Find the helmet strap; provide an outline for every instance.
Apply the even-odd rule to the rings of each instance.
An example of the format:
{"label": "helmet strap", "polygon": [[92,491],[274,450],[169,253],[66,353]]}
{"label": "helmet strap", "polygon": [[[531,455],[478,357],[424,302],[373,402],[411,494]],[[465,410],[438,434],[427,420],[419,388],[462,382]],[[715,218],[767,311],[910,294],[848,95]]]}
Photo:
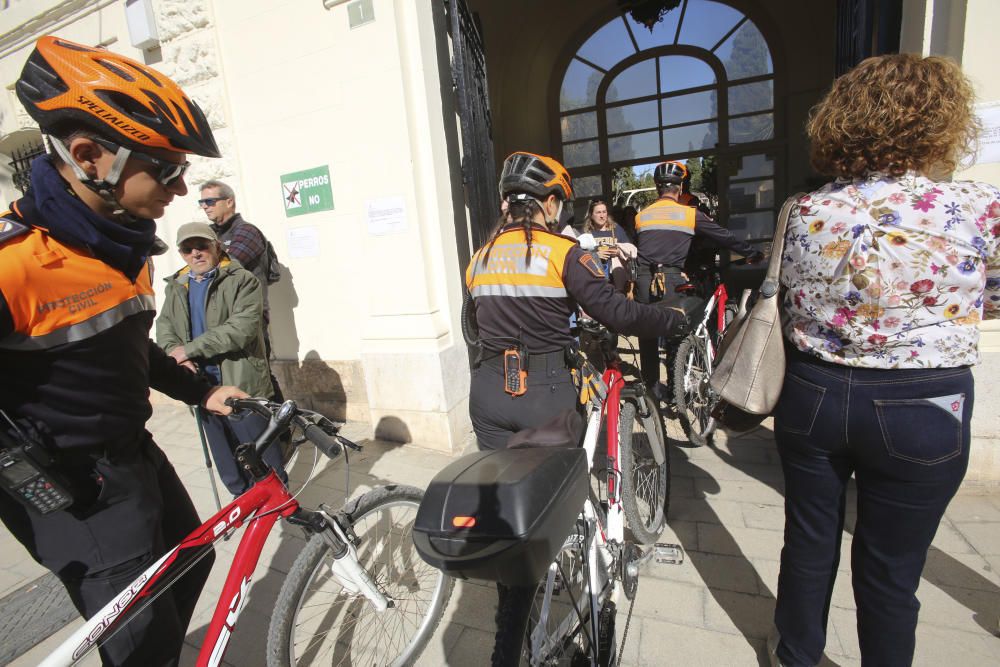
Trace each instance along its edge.
{"label": "helmet strap", "polygon": [[134,222],[137,218],[128,212],[118,201],[115,195],[114,190],[120,179],[126,163],[131,154],[131,150],[120,146],[115,154],[115,158],[107,175],[102,179],[91,178],[73,158],[68,149],[58,138],[53,137],[49,143],[62,160],[70,167],[79,181],[85,186],[97,194],[112,210],[112,215],[126,223]]}

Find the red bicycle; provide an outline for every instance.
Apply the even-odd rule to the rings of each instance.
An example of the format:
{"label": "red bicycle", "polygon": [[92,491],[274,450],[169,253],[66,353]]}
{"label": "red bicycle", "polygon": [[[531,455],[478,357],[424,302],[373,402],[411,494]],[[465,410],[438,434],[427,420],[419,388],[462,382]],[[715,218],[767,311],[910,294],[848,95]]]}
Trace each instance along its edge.
{"label": "red bicycle", "polygon": [[293,400],[278,404],[262,399],[229,399],[234,411],[249,410],[269,418],[269,424],[255,442],[241,445],[236,451],[237,462],[252,474],[254,484],[157,561],[62,644],[41,664],[46,667],[63,667],[77,662],[116,632],[213,549],[213,545],[245,525],[246,530],[237,549],[196,663],[200,667],[220,665],[240,614],[247,601],[251,580],[263,547],[278,517],[302,528],[309,538],[286,578],[273,611],[267,642],[268,667],[319,664],[411,665],[424,648],[440,620],[451,591],[452,579],[421,561],[412,546],[412,526],[423,492],[413,487],[381,486],[350,501],[338,511],[322,505],[316,510],[303,509],[261,457],[264,451],[295,426],[317,450],[333,460],[343,455],[344,448],[361,449],[338,433],[339,426],[317,413],[298,408]]}

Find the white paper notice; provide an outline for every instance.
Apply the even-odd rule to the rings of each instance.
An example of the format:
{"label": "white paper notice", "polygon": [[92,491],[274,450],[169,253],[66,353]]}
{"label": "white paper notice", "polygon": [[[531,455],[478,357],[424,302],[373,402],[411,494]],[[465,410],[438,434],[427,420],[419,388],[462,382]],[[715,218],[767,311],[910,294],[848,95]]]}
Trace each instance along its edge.
{"label": "white paper notice", "polygon": [[388,197],[367,201],[368,228],[371,235],[381,236],[400,233],[407,229],[406,209],[403,197]]}
{"label": "white paper notice", "polygon": [[982,132],[979,138],[979,148],[976,160],[977,164],[1000,162],[1000,101],[996,101],[977,105],[976,111],[982,125]]}
{"label": "white paper notice", "polygon": [[287,229],[287,237],[288,253],[291,258],[310,258],[319,256],[319,238],[317,226],[305,226]]}

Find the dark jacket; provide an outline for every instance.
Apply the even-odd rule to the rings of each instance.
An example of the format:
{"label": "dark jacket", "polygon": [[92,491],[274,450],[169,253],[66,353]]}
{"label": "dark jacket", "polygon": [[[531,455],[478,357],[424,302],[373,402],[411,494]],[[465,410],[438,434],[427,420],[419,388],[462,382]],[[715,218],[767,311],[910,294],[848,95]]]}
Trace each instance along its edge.
{"label": "dark jacket", "polygon": [[[644,305],[632,301],[612,287],[593,255],[581,249],[576,240],[532,226],[531,261],[525,262],[527,246],[525,234],[520,225],[514,225],[498,235],[493,243],[479,250],[472,259],[466,273],[466,284],[475,302],[476,318],[482,343],[486,350],[502,350],[518,342],[530,352],[552,352],[566,347],[574,341],[569,328],[569,318],[579,304],[592,317],[618,333],[654,338],[670,334],[684,318],[679,312],[661,307]],[[488,248],[489,259],[482,261]]]}

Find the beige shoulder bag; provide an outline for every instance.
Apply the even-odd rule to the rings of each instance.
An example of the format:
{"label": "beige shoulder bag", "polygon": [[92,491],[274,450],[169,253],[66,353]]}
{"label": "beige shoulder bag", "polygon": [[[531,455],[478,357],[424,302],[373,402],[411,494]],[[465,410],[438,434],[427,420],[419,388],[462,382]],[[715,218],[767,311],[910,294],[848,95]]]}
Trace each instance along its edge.
{"label": "beige shoulder bag", "polygon": [[787,199],[782,208],[776,226],[769,265],[756,302],[750,312],[741,320],[731,324],[720,349],[720,355],[710,379],[711,388],[722,398],[715,414],[727,425],[728,412],[742,412],[761,417],[757,422],[772,411],[780,395],[785,369],[785,359],[780,315],[779,276],[788,220],[791,210],[803,193],[799,193]]}

